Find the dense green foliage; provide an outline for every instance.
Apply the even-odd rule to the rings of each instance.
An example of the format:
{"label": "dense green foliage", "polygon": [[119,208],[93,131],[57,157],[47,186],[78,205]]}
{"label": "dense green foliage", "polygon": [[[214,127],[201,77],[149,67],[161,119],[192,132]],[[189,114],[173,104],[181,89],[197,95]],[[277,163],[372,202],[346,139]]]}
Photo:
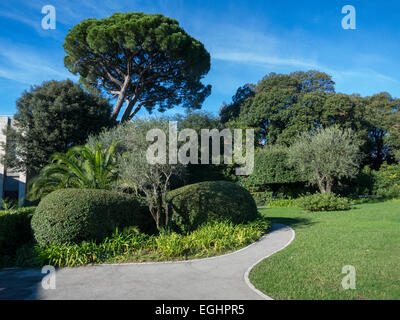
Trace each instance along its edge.
{"label": "dense green foliage", "polygon": [[36,246],[28,250],[21,250],[19,260],[41,265],[48,264],[59,267],[72,267],[90,264],[155,261],[183,260],[206,257],[223,254],[230,251],[239,249],[259,239],[269,228],[269,223],[265,220],[260,220],[244,225],[234,225],[229,222],[211,222],[186,235],[174,233],[163,233],[151,236],[135,232],[131,230],[115,232],[112,237],[106,238],[103,242],[99,243],[92,241],[75,244],[64,243],[60,245],[51,245],[43,247]]}
{"label": "dense green foliage", "polygon": [[318,129],[312,133],[307,133],[300,136],[297,142],[290,147],[288,155],[289,163],[297,168],[310,183],[317,185],[321,193],[331,193],[333,185],[343,178],[351,178],[357,176],[360,159],[359,158],[359,146],[355,141],[354,133],[349,129],[343,130],[336,126],[332,126],[324,129]]}
{"label": "dense green foliage", "polygon": [[23,208],[4,211],[0,211],[0,264],[1,266],[1,261],[4,256],[11,256],[15,255],[16,250],[23,245],[28,242],[32,240],[32,235],[31,228],[30,224],[31,218],[35,209],[33,206],[28,208]]}
{"label": "dense green foliage", "polygon": [[168,198],[172,211],[172,223],[174,227],[183,232],[191,231],[196,229],[201,225],[210,221],[217,221],[228,220],[234,223],[243,223],[256,219],[258,215],[256,205],[250,193],[245,189],[231,182],[219,181],[213,182],[204,182],[183,187],[169,192]]}
{"label": "dense green foliage", "polygon": [[[218,165],[208,164],[201,164],[201,131],[206,129],[210,130],[217,129],[221,131],[224,129],[220,119],[209,113],[202,111],[191,111],[186,113],[183,115],[179,115],[172,118],[172,120],[177,121],[179,131],[187,129],[191,129],[195,130],[199,137],[198,142],[198,164],[193,164],[191,163],[186,166],[185,179],[185,184],[193,184],[208,181],[217,181],[224,180],[233,182],[238,180],[235,174],[235,164],[230,165],[222,163]],[[221,143],[221,155],[223,152],[223,140]],[[210,151],[210,163],[212,163],[211,156],[212,158],[212,151]],[[210,137],[210,147],[212,142]]]}
{"label": "dense green foliage", "polygon": [[[295,230],[296,236],[293,242],[286,248],[261,262],[251,272],[249,278],[255,287],[274,299],[279,300],[384,300],[399,299],[400,295],[398,282],[400,278],[399,259],[400,254],[399,237],[400,222],[399,209],[400,201],[392,201],[359,205],[355,209],[345,212],[332,212],[328,214],[319,214],[305,211],[299,208],[271,208],[260,211],[264,217],[275,223],[280,223],[291,226]],[[342,273],[343,266],[351,265],[356,268],[356,290],[344,290],[341,284],[345,274]]]}
{"label": "dense green foliage", "polygon": [[40,86],[32,87],[30,91],[25,91],[17,101],[17,112],[14,116],[14,126],[7,129],[7,140],[13,143],[2,146],[6,151],[4,160],[7,168],[14,168],[27,171],[29,177],[36,174],[48,163],[51,156],[57,152],[65,153],[70,147],[83,144],[89,134],[99,133],[102,128],[111,125],[110,118],[111,108],[107,101],[99,96],[86,92],[78,85],[67,79],[67,81],[53,81],[45,82]]}
{"label": "dense green foliage", "polygon": [[383,198],[400,198],[400,165],[389,165],[385,162],[378,171],[374,172],[374,190],[377,196]]}
{"label": "dense green foliage", "polygon": [[352,199],[345,198],[332,194],[313,194],[315,195],[310,195],[302,197],[296,200],[296,206],[303,208],[305,210],[312,212],[335,211],[341,211],[348,210],[352,209],[353,205]]}
{"label": "dense green foliage", "polygon": [[242,110],[247,110],[252,102],[252,98],[254,98],[255,92],[254,93],[255,86],[251,84],[247,84],[241,87],[240,87],[232,98],[232,102],[229,104],[224,103],[219,112],[220,116],[221,123],[225,124],[230,121],[239,117]]}
{"label": "dense green foliage", "polygon": [[257,149],[254,156],[254,170],[252,174],[246,177],[240,178],[240,184],[248,189],[253,191],[264,190],[274,187],[274,189],[281,187],[283,185],[289,185],[297,183],[305,184],[305,180],[295,166],[288,163],[288,147],[276,145],[274,146],[267,146]]}
{"label": "dense green foliage", "polygon": [[117,98],[111,118],[116,120],[125,102],[125,110],[121,117],[122,122],[131,119],[143,106],[150,112],[157,106],[159,111],[164,111],[177,105],[193,108],[200,108],[201,104],[211,91],[211,86],[206,86],[201,83],[201,79],[207,74],[210,68],[210,56],[201,42],[193,38],[182,29],[177,21],[159,14],[129,13],[117,13],[105,19],[88,19],[81,22],[69,31],[65,39],[64,48],[66,52],[65,65],[72,73],[80,75],[81,82],[88,86],[104,91]]}
{"label": "dense green foliage", "polygon": [[137,194],[143,195],[149,208],[149,212],[155,223],[158,230],[160,230],[168,225],[169,215],[167,201],[167,194],[170,188],[170,183],[173,179],[178,180],[184,175],[184,166],[178,162],[177,164],[172,164],[168,161],[169,149],[167,143],[162,144],[163,152],[158,148],[157,155],[164,154],[164,160],[153,164],[148,159],[148,151],[153,142],[148,140],[148,133],[154,130],[163,135],[167,142],[169,137],[169,123],[167,118],[151,118],[149,119],[134,119],[130,124],[122,124],[102,133],[96,137],[90,137],[88,143],[92,145],[100,144],[108,146],[112,143],[113,139],[117,139],[120,141],[117,153],[117,166],[118,178],[114,185],[114,190],[133,191]]}
{"label": "dense green foliage", "polygon": [[363,118],[367,125],[368,134],[370,138],[369,145],[370,152],[367,159],[373,169],[377,170],[384,161],[392,161],[397,149],[397,153],[400,148],[400,123],[399,100],[391,97],[389,93],[384,92],[365,98],[363,102],[365,106],[365,110],[363,114]]}
{"label": "dense green foliage", "polygon": [[385,161],[392,161],[400,148],[400,99],[393,98],[387,93],[380,93],[365,98],[357,94],[349,95],[334,92],[334,83],[329,75],[313,70],[305,72],[301,71],[288,74],[278,74],[272,73],[263,78],[256,86],[249,85],[239,88],[231,103],[222,107],[220,113],[221,121],[229,126],[245,128],[255,128],[257,135],[256,144],[280,144],[291,145],[296,140],[298,133],[308,133],[320,128],[325,128],[335,125],[345,129],[350,129],[354,131],[356,141],[361,147],[363,165],[369,165],[376,170]]}
{"label": "dense green foliage", "polygon": [[42,169],[39,175],[30,181],[30,190],[28,195],[31,200],[36,200],[56,190],[66,188],[97,189],[110,189],[112,182],[117,179],[116,164],[116,160],[114,154],[115,148],[118,142],[114,142],[108,149],[103,150],[100,142],[95,146],[88,145],[73,147],[66,154],[56,153],[51,158],[51,164]]}
{"label": "dense green foliage", "polygon": [[77,189],[62,189],[53,192],[42,199],[38,206],[32,219],[32,227],[36,241],[41,245],[54,244],[60,244],[68,242],[79,243],[86,240],[102,241],[105,238],[113,233],[117,227],[122,228],[132,226],[136,226],[145,232],[149,227],[149,217],[139,200],[133,196],[115,192],[103,190]]}

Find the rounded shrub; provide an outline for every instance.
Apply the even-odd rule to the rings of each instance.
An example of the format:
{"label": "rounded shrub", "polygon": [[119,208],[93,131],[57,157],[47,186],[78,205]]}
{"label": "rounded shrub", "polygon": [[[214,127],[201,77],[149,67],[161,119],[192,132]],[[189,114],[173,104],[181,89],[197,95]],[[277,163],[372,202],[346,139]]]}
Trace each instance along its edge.
{"label": "rounded shrub", "polygon": [[297,199],[296,201],[296,205],[308,211],[314,212],[329,211],[338,211],[349,210],[353,208],[353,203],[350,199],[338,196],[334,194],[315,194],[307,196]]}
{"label": "rounded shrub", "polygon": [[34,213],[31,223],[36,241],[41,245],[71,243],[78,243],[89,240],[100,241],[109,236],[118,228],[121,229],[130,226],[137,226],[142,230],[149,228],[151,222],[151,218],[144,207],[137,198],[126,194],[104,190],[70,189],[62,189],[53,192],[42,199]]}
{"label": "rounded shrub", "polygon": [[212,221],[230,221],[236,224],[243,223],[254,220],[258,217],[257,206],[249,191],[234,183],[223,181],[212,181],[210,182],[204,182],[186,186],[172,191],[168,194],[168,198],[172,211],[171,221],[174,227],[182,232],[188,232],[194,230],[203,224]]}

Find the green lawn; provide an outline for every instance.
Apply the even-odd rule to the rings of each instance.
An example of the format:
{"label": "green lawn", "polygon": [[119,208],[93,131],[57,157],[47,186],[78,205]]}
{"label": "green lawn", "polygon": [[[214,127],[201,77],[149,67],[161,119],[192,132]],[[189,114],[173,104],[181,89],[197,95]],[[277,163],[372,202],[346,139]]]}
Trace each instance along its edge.
{"label": "green lawn", "polygon": [[[355,209],[345,212],[321,213],[309,213],[297,208],[269,208],[261,210],[262,214],[267,217],[273,222],[283,223],[292,227],[296,233],[296,237],[290,246],[263,261],[254,268],[250,274],[250,280],[257,288],[275,299],[400,299],[400,201],[358,205]],[[343,290],[341,283],[343,278],[342,269],[346,265],[353,265],[356,269],[356,290]]]}

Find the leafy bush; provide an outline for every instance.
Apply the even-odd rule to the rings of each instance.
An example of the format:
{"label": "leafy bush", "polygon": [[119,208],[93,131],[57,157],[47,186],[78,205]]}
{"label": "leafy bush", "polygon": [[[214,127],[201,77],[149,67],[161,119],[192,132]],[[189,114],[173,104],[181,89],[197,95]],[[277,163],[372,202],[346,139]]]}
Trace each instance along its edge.
{"label": "leafy bush", "polygon": [[26,261],[39,265],[49,264],[59,267],[72,267],[93,264],[135,261],[151,261],[180,260],[204,257],[226,253],[228,251],[238,249],[259,239],[269,228],[269,223],[264,220],[258,220],[245,225],[235,225],[230,222],[211,222],[204,225],[190,234],[184,235],[173,233],[162,233],[156,236],[129,231],[122,232],[115,232],[112,237],[107,238],[99,244],[93,241],[74,244],[49,245],[44,247],[36,246],[22,250],[17,260],[21,262]]}
{"label": "leafy bush", "polygon": [[69,242],[78,243],[87,240],[101,241],[106,237],[111,235],[117,227],[121,228],[136,225],[142,230],[146,230],[151,222],[151,218],[139,201],[133,196],[120,193],[102,190],[76,189],[61,189],[53,192],[42,199],[38,206],[32,219],[32,226],[35,238],[40,245],[55,244],[59,244]]}
{"label": "leafy bush", "polygon": [[304,209],[312,212],[325,211],[336,211],[349,210],[353,208],[353,203],[350,199],[337,196],[333,194],[314,194],[297,199],[296,202],[298,206]]}
{"label": "leafy bush", "polygon": [[24,244],[32,240],[32,234],[30,224],[31,218],[35,209],[33,206],[28,208],[23,208],[4,211],[0,211],[0,257],[9,256],[13,256],[18,248]]}
{"label": "leafy bush", "polygon": [[214,181],[212,182],[204,182],[183,187],[170,192],[168,195],[168,200],[171,206],[172,212],[171,220],[174,227],[182,232],[192,231],[201,225],[207,222],[228,220],[236,224],[254,220],[258,215],[256,203],[249,192],[245,189],[233,183],[224,181]]}
{"label": "leafy bush", "polygon": [[389,165],[385,163],[381,166],[380,170],[375,172],[375,191],[377,196],[383,198],[400,198],[400,165]]}
{"label": "leafy bush", "polygon": [[258,206],[264,206],[268,204],[273,198],[273,192],[267,191],[263,192],[252,192],[251,194],[257,205]]}
{"label": "leafy bush", "polygon": [[275,208],[283,208],[296,207],[297,205],[297,200],[299,199],[280,199],[276,200],[273,200],[268,203],[268,207]]}
{"label": "leafy bush", "polygon": [[112,183],[117,179],[116,164],[114,151],[119,141],[115,141],[109,148],[103,149],[100,142],[94,147],[90,145],[71,147],[65,154],[59,153],[54,154],[50,160],[51,163],[42,169],[39,175],[30,181],[28,197],[31,200],[37,200],[54,191],[60,189],[68,188],[95,189],[110,189]]}

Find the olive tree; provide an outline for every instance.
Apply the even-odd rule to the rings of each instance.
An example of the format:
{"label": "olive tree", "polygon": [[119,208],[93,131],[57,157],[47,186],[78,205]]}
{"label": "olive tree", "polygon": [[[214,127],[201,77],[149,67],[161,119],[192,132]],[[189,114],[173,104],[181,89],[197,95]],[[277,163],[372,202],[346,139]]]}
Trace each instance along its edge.
{"label": "olive tree", "polygon": [[167,200],[167,195],[170,187],[171,179],[182,179],[185,172],[185,166],[181,164],[170,164],[168,160],[164,163],[153,163],[149,161],[148,152],[149,148],[155,141],[149,141],[148,137],[148,133],[155,129],[165,135],[165,153],[169,153],[168,141],[169,133],[169,123],[167,118],[162,118],[158,119],[136,119],[129,123],[121,124],[114,128],[103,132],[98,136],[89,138],[88,143],[92,145],[101,142],[104,147],[110,146],[114,140],[120,140],[116,150],[119,154],[118,161],[118,180],[114,185],[114,189],[122,191],[132,191],[139,195],[143,195],[149,208],[150,213],[155,222],[157,229],[161,230],[168,227],[170,210]]}
{"label": "olive tree", "polygon": [[334,183],[343,178],[351,178],[357,175],[360,161],[359,152],[359,145],[355,142],[353,130],[349,129],[340,129],[337,125],[323,129],[319,129],[310,133],[302,134],[294,144],[290,148],[288,154],[288,162],[295,165],[308,181],[312,184],[317,184],[321,193],[331,193]]}

